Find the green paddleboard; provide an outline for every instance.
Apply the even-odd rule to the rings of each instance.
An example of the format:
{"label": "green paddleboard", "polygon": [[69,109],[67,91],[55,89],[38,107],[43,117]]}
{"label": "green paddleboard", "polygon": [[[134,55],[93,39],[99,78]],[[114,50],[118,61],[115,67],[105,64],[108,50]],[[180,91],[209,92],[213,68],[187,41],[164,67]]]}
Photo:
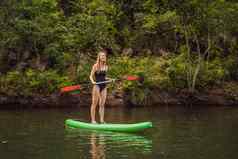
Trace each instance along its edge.
{"label": "green paddleboard", "polygon": [[71,119],[67,119],[65,122],[65,125],[69,127],[75,128],[86,129],[97,130],[108,131],[125,132],[137,132],[142,131],[148,128],[150,128],[152,127],[152,123],[150,122],[143,122],[131,124],[114,124],[110,123],[102,124],[96,124],[88,123],[76,120]]}

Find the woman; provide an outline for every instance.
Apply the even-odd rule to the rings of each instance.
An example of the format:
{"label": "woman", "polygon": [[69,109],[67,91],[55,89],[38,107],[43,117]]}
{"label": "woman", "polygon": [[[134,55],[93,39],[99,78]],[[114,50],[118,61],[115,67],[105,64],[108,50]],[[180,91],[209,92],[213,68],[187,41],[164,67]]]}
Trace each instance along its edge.
{"label": "woman", "polygon": [[98,54],[97,60],[95,64],[93,66],[90,75],[90,79],[92,83],[93,84],[94,84],[92,92],[92,96],[91,115],[91,122],[93,123],[97,123],[95,119],[96,113],[96,108],[99,103],[99,111],[100,121],[101,123],[105,123],[104,118],[104,108],[107,94],[107,90],[106,85],[105,83],[100,84],[96,84],[97,82],[101,82],[109,80],[113,80],[111,79],[106,77],[106,75],[108,68],[106,61],[106,51],[100,51]]}

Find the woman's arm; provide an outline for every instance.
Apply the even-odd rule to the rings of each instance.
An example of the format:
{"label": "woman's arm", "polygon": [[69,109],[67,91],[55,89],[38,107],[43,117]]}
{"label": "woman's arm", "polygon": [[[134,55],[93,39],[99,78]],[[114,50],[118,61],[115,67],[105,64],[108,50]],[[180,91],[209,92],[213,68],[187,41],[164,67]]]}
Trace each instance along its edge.
{"label": "woman's arm", "polygon": [[94,64],[91,70],[90,77],[89,77],[92,84],[96,84],[96,82],[94,80],[94,76],[96,69],[96,65]]}

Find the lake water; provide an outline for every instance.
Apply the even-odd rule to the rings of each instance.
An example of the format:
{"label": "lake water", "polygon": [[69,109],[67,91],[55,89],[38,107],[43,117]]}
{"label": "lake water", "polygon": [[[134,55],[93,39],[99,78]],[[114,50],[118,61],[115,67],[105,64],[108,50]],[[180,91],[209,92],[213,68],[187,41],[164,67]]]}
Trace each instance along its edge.
{"label": "lake water", "polygon": [[183,107],[152,107],[146,108],[106,108],[106,121],[114,123],[130,123],[142,121],[152,121],[154,127],[143,132],[139,133],[128,134],[124,133],[89,131],[65,128],[64,123],[64,119],[71,118],[85,120],[89,120],[89,108],[70,109],[30,110],[0,110],[0,159],[79,159],[83,158],[87,159],[138,159],[142,158],[151,159],[228,159],[238,159],[238,108],[226,107],[197,107],[193,108]]}

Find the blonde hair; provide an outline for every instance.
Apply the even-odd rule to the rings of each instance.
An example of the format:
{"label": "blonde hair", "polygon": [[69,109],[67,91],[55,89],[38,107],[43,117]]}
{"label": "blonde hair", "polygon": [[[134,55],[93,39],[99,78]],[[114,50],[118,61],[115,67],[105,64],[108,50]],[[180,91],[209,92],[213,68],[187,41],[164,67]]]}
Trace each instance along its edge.
{"label": "blonde hair", "polygon": [[[103,49],[103,51],[100,51],[97,56],[96,65],[97,70],[100,70],[101,68],[100,54],[103,53],[106,55],[106,53]],[[108,65],[106,63],[105,61],[105,65]]]}

